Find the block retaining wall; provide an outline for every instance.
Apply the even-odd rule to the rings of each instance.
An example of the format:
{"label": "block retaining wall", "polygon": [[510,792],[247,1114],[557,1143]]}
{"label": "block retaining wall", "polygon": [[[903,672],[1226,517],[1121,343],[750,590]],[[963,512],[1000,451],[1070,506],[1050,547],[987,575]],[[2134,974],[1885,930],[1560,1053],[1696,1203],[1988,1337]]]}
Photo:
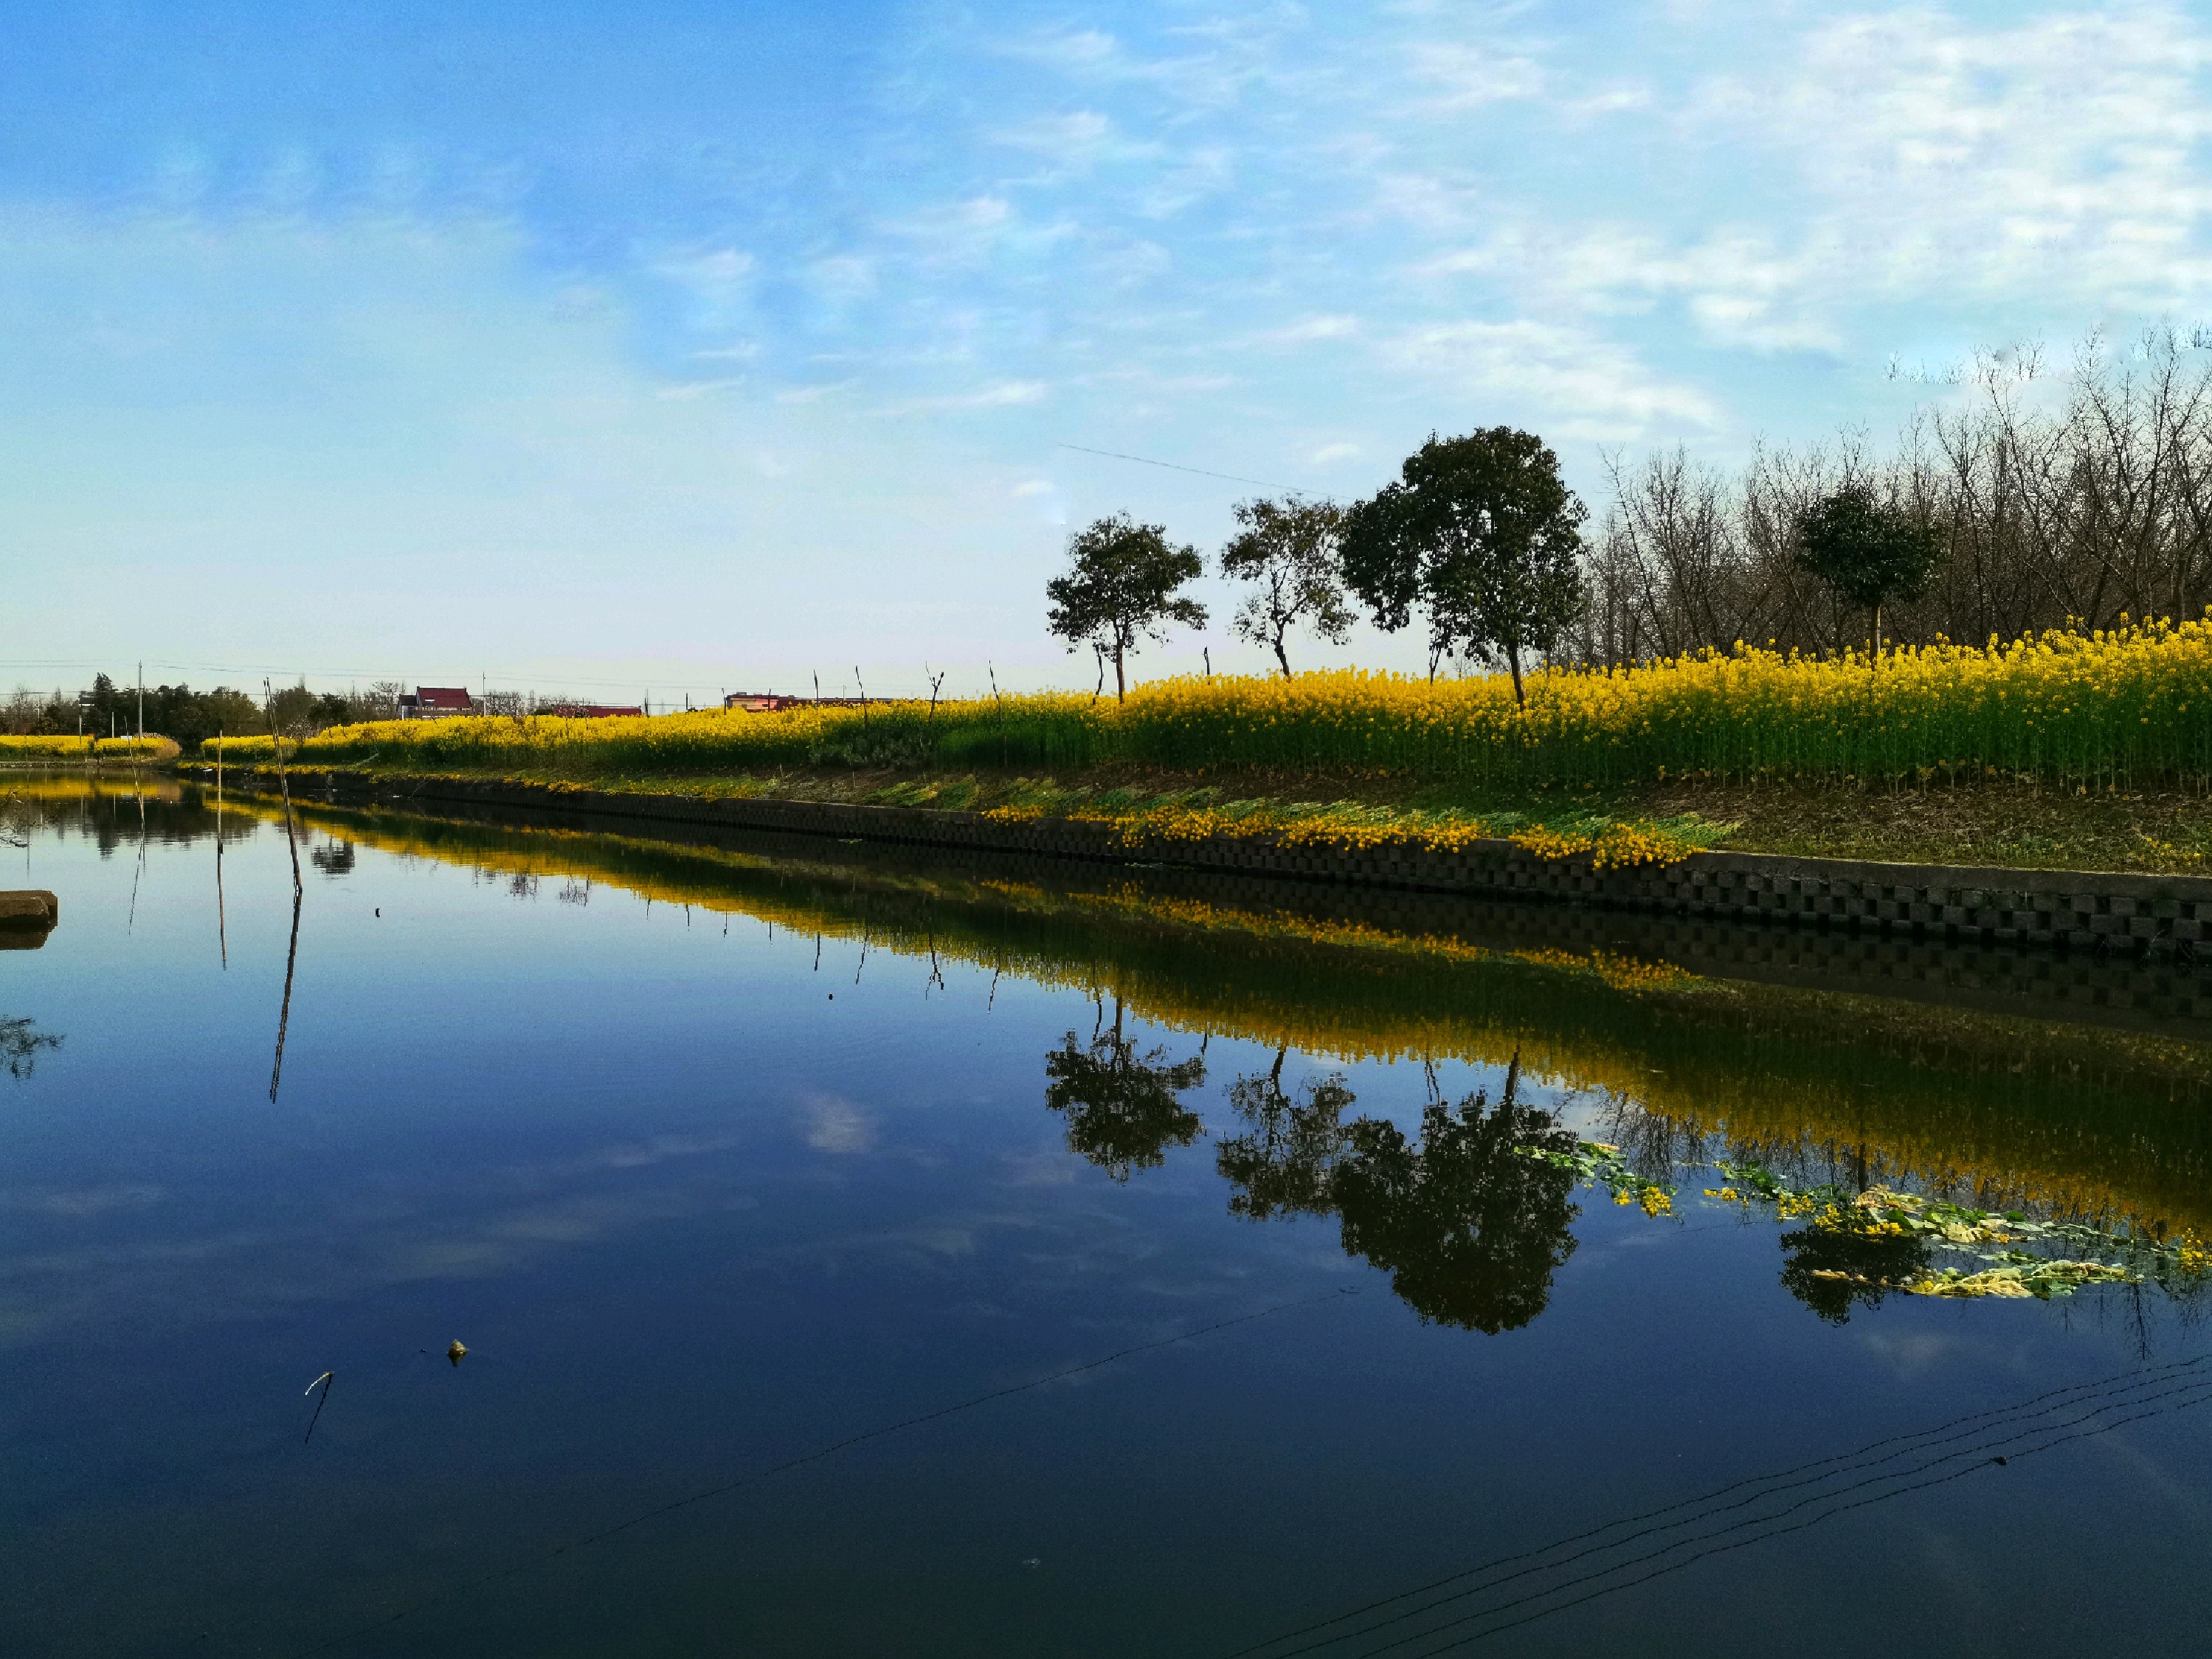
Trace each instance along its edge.
{"label": "block retaining wall", "polygon": [[[1729,852],[1698,852],[1675,864],[1595,871],[1588,854],[1560,860],[1538,858],[1505,839],[1484,839],[1453,853],[1401,848],[1342,850],[1286,846],[1255,836],[1125,842],[1111,825],[1054,819],[1005,823],[980,813],[827,803],[647,795],[483,780],[381,780],[368,788],[342,775],[294,773],[295,793],[337,799],[465,803],[545,808],[591,817],[712,825],[848,840],[1028,854],[1127,866],[1164,864],[1225,873],[1504,899],[1565,901],[1613,909],[1875,932],[1914,938],[2197,958],[2212,952],[2212,878],[1894,864]],[[276,777],[239,772],[241,786],[273,787]]]}

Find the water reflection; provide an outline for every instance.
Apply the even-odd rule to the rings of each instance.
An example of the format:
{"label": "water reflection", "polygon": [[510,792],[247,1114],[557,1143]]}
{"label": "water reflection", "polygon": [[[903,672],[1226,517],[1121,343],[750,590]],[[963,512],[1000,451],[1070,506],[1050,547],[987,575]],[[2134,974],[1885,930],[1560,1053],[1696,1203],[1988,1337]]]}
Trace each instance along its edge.
{"label": "water reflection", "polygon": [[330,840],[311,850],[310,861],[317,868],[331,878],[339,878],[353,871],[356,864],[356,848],[349,841]]}
{"label": "water reflection", "polygon": [[0,1018],[0,1064],[15,1081],[27,1081],[33,1073],[40,1054],[59,1048],[64,1039],[61,1034],[38,1031],[34,1021],[27,1018]]}
{"label": "water reflection", "polygon": [[1496,1334],[1527,1325],[1547,1305],[1553,1275],[1574,1252],[1574,1173],[1535,1154],[1571,1152],[1577,1139],[1553,1114],[1522,1101],[1520,1054],[1510,1061],[1498,1104],[1480,1089],[1453,1107],[1436,1098],[1424,1109],[1418,1146],[1388,1119],[1340,1120],[1355,1098],[1340,1074],[1309,1080],[1296,1098],[1283,1089],[1280,1050],[1271,1071],[1237,1079],[1230,1100],[1246,1131],[1222,1143],[1217,1166],[1231,1184],[1231,1212],[1255,1219],[1299,1212],[1337,1215],[1344,1250],[1389,1273],[1394,1291],[1426,1321]]}
{"label": "water reflection", "polygon": [[1932,1252],[1927,1241],[1916,1236],[1882,1237],[1808,1226],[1782,1233],[1779,1240],[1785,1261],[1779,1279],[1785,1288],[1823,1319],[1839,1325],[1847,1323],[1854,1307],[1877,1308],[1887,1295],[1927,1276]]}
{"label": "water reflection", "polygon": [[1269,1071],[1237,1077],[1228,1090],[1230,1104],[1244,1131],[1220,1142],[1216,1169],[1231,1184],[1230,1212],[1255,1221],[1279,1215],[1327,1212],[1334,1164],[1348,1142],[1341,1115],[1356,1100],[1340,1073],[1306,1079],[1295,1098],[1283,1086],[1282,1072],[1288,1048],[1279,1044]]}
{"label": "water reflection", "polygon": [[[1425,1317],[1473,1330],[1511,1330],[1536,1316],[1573,1249],[1574,1173],[1544,1161],[1582,1133],[1621,1145],[1631,1164],[1657,1177],[1725,1157],[1766,1164],[1797,1186],[1881,1184],[2048,1218],[2212,1235],[2212,1066],[2187,1018],[2157,1033],[2063,1022],[2040,996],[1989,1011],[1629,969],[1618,953],[1522,949],[1495,906],[1316,891],[1154,871],[1140,884],[1046,861],[843,847],[811,839],[666,830],[648,839],[563,823],[531,828],[294,803],[303,828],[331,838],[313,862],[330,874],[367,848],[459,866],[523,897],[550,878],[567,907],[605,891],[833,939],[913,962],[923,993],[941,990],[950,963],[1079,991],[1100,1009],[1089,1038],[1072,1030],[1045,1056],[1046,1106],[1063,1121],[1068,1147],[1120,1182],[1159,1166],[1206,1134],[1192,1092],[1207,1078],[1206,1053],[1129,1034],[1145,1024],[1262,1045],[1273,1060],[1232,1079],[1213,1158],[1237,1217],[1333,1217],[1347,1251],[1382,1268]],[[1343,1075],[1289,1066],[1293,1054],[1328,1064],[1396,1058],[1463,1062],[1507,1077],[1496,1104],[1480,1089],[1451,1105],[1434,1089],[1417,1129],[1363,1115]],[[1874,1305],[1926,1262],[1783,1228],[1784,1282],[1825,1319]],[[153,842],[284,824],[281,803],[231,799],[228,819],[149,791],[148,833]],[[95,793],[46,803],[55,827],[91,834],[121,803]],[[2063,960],[2093,990],[2118,968]],[[1877,963],[1912,947],[1863,940],[1857,954]],[[270,1082],[279,1083],[287,996]],[[2185,975],[2173,994],[2207,1000]],[[286,978],[296,969],[297,910]]]}
{"label": "water reflection", "polygon": [[1061,1047],[1046,1054],[1046,1106],[1066,1115],[1069,1148],[1105,1170],[1115,1182],[1127,1182],[1133,1170],[1159,1167],[1168,1150],[1189,1146],[1202,1131],[1201,1119],[1178,1099],[1179,1093],[1203,1084],[1206,1069],[1202,1055],[1170,1062],[1158,1046],[1141,1054],[1123,1033],[1124,1007],[1117,996],[1111,1028],[1103,1027],[1103,1008],[1088,1045],[1079,1044],[1077,1032],[1067,1031]]}
{"label": "water reflection", "polygon": [[[1893,1435],[2112,1370],[2081,1336],[2127,1312],[2135,1285],[2087,1292],[2071,1327],[2032,1306],[1872,1304],[1881,1273],[1838,1256],[1806,1212],[1698,1201],[1697,1234],[1578,1189],[1597,1139],[1655,1176],[1738,1153],[1814,1182],[2005,1194],[2036,1213],[2199,1216],[2208,1174],[2202,1054],[2064,1027],[1653,977],[1480,933],[1480,911],[1421,900],[1348,915],[1343,896],[919,855],[732,836],[721,845],[305,809],[307,842],[359,849],[319,921],[286,1113],[262,1113],[258,1070],[288,857],[270,835],[226,877],[241,902],[242,980],[204,972],[213,848],[163,859],[162,831],[196,808],[148,800],[147,929],[125,931],[131,872],[78,845],[52,877],[81,921],[0,1000],[72,1037],[31,1090],[72,1089],[70,1111],[0,1111],[9,1136],[0,1342],[15,1353],[5,1527],[58,1539],[0,1618],[0,1650],[45,1651],[55,1607],[77,1610],[77,1652],[173,1651],[213,1624],[220,1647],[293,1651],[707,1483],[890,1421],[931,1425],[910,1454],[827,1459],[609,1550],[603,1575],[469,1596],[480,1650],[688,1650],[706,1628],[750,1650],[931,1650],[968,1652],[1249,1647],[1269,1608],[1329,1618],[1404,1581],[1677,1503],[1687,1491]],[[1913,1527],[1781,1540],[1776,1584],[1911,1581],[1868,1544]],[[886,1595],[901,1576],[1013,1587],[1002,1623]],[[1631,1644],[1669,1616],[1662,1603],[1559,1638],[1575,1651]],[[2187,1440],[2137,1483],[2089,1489],[2099,1513],[2138,1513]],[[1152,1363],[1143,1344],[1195,1328],[1220,1333],[1192,1363]],[[321,1430],[300,1385],[333,1365],[353,1379]],[[1186,1582],[1236,1588],[1215,1609],[1127,1590]],[[1114,1352],[1114,1388],[1059,1387],[1060,1366]],[[787,1577],[821,1585],[756,1624],[729,1625]],[[1037,1381],[1018,1408],[948,1419],[942,1407]],[[2008,1516],[2051,1508],[2012,1461]],[[1212,1322],[1277,1304],[1311,1310],[1264,1326]],[[884,1632],[854,1632],[852,1608],[890,1602]],[[1814,1314],[1874,1327],[1838,1343]],[[1983,1583],[2028,1548],[2008,1534]]]}
{"label": "water reflection", "polygon": [[1363,1119],[1352,1126],[1350,1150],[1337,1167],[1332,1184],[1345,1249],[1390,1273],[1394,1290],[1427,1320],[1493,1334],[1525,1326],[1547,1306],[1553,1273],[1575,1250],[1571,1173],[1527,1153],[1571,1149],[1576,1139],[1548,1113],[1516,1100],[1517,1062],[1494,1109],[1480,1090],[1452,1109],[1434,1103],[1424,1109],[1420,1148],[1415,1151],[1389,1121]]}

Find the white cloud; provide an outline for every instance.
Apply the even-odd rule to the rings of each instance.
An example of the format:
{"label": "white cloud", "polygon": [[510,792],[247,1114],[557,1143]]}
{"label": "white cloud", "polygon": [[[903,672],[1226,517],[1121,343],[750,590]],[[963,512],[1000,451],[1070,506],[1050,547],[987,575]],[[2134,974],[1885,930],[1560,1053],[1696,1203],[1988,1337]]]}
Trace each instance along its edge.
{"label": "white cloud", "polygon": [[1764,349],[1838,347],[1841,338],[1832,311],[1816,303],[1822,271],[1816,258],[1780,252],[1764,238],[1747,233],[1712,236],[1686,247],[1671,248],[1657,235],[1617,225],[1562,231],[1528,221],[1502,230],[1485,244],[1435,255],[1410,273],[1428,283],[1469,276],[1503,285],[1545,312],[1569,308],[1603,316],[1642,315],[1665,298],[1682,301],[1706,340]]}
{"label": "white cloud", "polygon": [[714,380],[677,384],[660,389],[654,395],[662,400],[678,401],[692,400],[708,396],[714,392],[743,386],[748,383],[741,378],[726,378]]}
{"label": "white cloud", "polygon": [[774,394],[779,404],[793,405],[817,403],[856,386],[860,383],[856,376],[836,381],[783,389]]}
{"label": "white cloud", "polygon": [[1362,446],[1347,442],[1337,442],[1325,445],[1313,451],[1307,459],[1311,465],[1324,465],[1340,460],[1356,459],[1364,453]]}
{"label": "white cloud", "polygon": [[1048,496],[1054,492],[1056,486],[1046,479],[1030,479],[1014,486],[1011,493],[1015,498],[1027,500]]}
{"label": "white cloud", "polygon": [[1275,345],[1293,345],[1352,338],[1362,332],[1359,318],[1341,313],[1311,316],[1282,327],[1263,332],[1259,337],[1262,343]]}
{"label": "white cloud", "polygon": [[1626,348],[1591,332],[1525,320],[1503,323],[1464,321],[1416,326],[1383,344],[1382,361],[1396,371],[1421,377],[1465,409],[1477,398],[1514,401],[1545,415],[1562,434],[1615,440],[1639,438],[1660,422],[1717,423],[1720,410],[1696,388],[1656,376]]}
{"label": "white cloud", "polygon": [[1418,44],[1413,49],[1412,74],[1416,80],[1442,88],[1430,107],[1448,111],[1467,110],[1498,100],[1537,98],[1546,88],[1546,76],[1530,57],[1498,52],[1486,47],[1452,41],[1429,41]]}
{"label": "white cloud", "polygon": [[845,301],[866,297],[877,290],[878,277],[876,260],[862,255],[841,254],[817,260],[806,271],[807,278],[818,293],[835,301]]}
{"label": "white cloud", "polygon": [[996,49],[1004,55],[1073,76],[1097,70],[1121,61],[1115,37],[1093,28],[1000,43]]}
{"label": "white cloud", "polygon": [[2212,58],[2212,35],[2181,13],[2136,9],[2061,14],[1978,29],[1938,12],[1914,10],[1843,18],[1811,32],[1784,72],[1765,81],[1742,76],[1713,82],[1687,112],[1692,127],[1786,156],[1814,209],[1797,236],[1800,285],[1840,307],[1874,287],[1888,298],[1978,293],[1985,297],[2038,295],[2093,313],[2117,302],[2155,309],[2202,300],[2212,285],[2203,235],[2212,206],[2200,151],[2212,128],[2202,75]]}
{"label": "white cloud", "polygon": [[887,415],[995,409],[1028,405],[1046,401],[1051,389],[1044,383],[1031,381],[1002,381],[972,392],[915,398],[885,407],[878,412]]}

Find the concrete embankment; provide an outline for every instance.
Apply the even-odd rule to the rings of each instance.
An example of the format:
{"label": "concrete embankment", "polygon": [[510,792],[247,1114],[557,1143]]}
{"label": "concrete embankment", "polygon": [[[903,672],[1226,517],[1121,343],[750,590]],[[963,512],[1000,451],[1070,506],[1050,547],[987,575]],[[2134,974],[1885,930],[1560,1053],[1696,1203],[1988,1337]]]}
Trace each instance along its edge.
{"label": "concrete embankment", "polygon": [[[981,813],[844,804],[598,791],[574,786],[454,778],[380,778],[295,770],[293,792],[336,800],[549,808],[587,817],[718,826],[907,845],[1023,854],[1127,866],[1160,865],[1301,881],[1506,898],[1556,900],[1609,908],[1895,933],[1931,939],[2195,958],[2212,953],[2212,878],[1883,863],[1719,851],[1696,852],[1675,864],[1595,870],[1589,855],[1547,860],[1504,839],[1481,839],[1449,852],[1398,845],[1343,848],[1290,844],[1264,836],[1130,837],[1116,824],[1054,818],[1014,820]],[[274,788],[276,776],[233,769],[228,775],[242,788]]]}

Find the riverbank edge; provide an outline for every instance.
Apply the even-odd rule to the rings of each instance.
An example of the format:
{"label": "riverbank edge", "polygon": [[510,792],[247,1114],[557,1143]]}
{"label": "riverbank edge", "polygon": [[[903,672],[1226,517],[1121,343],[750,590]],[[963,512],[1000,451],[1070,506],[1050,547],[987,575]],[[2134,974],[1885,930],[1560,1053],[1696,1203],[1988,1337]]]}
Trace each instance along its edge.
{"label": "riverbank edge", "polygon": [[[1887,863],[1725,851],[1695,851],[1676,863],[1596,869],[1590,854],[1546,859],[1504,839],[1486,838],[1446,852],[1406,846],[1334,848],[1291,844],[1263,836],[1171,838],[1074,818],[1015,819],[945,809],[600,791],[580,786],[426,775],[382,775],[292,769],[295,793],[388,804],[441,801],[543,809],[643,822],[676,822],[907,845],[1034,854],[1127,867],[1167,865],[1305,882],[1574,902],[1610,908],[1910,934],[1914,937],[2196,958],[2212,943],[2212,877]],[[228,767],[226,778],[258,793],[276,788],[274,771]],[[178,770],[198,781],[213,781],[214,768],[191,764]]]}

